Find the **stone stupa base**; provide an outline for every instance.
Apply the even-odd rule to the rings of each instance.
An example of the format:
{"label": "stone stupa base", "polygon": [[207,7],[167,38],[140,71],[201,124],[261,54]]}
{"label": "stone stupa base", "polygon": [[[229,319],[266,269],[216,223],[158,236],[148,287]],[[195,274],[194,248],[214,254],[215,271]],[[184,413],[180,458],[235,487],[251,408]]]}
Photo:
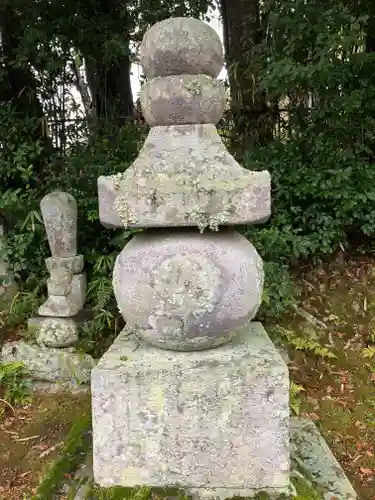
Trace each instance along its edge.
{"label": "stone stupa base", "polygon": [[92,372],[91,384],[92,390],[94,464],[94,480],[102,486],[177,486],[196,496],[207,497],[250,496],[266,489],[276,494],[287,493],[290,481],[289,444],[289,380],[287,366],[260,323],[251,323],[239,333],[230,344],[202,352],[176,352],[163,350],[140,342],[133,336],[123,331]]}

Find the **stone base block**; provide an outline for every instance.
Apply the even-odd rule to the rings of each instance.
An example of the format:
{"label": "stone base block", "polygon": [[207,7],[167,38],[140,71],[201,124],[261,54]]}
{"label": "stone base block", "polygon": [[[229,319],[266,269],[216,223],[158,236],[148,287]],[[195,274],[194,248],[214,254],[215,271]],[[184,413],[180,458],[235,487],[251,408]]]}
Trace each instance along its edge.
{"label": "stone base block", "polygon": [[356,500],[358,497],[341,466],[332,453],[330,449],[313,422],[309,419],[305,418],[292,418],[290,424],[291,454],[294,468],[298,470],[309,478],[311,482],[318,490],[322,492],[325,500]]}
{"label": "stone base block", "polygon": [[21,341],[5,343],[2,348],[0,359],[1,363],[22,362],[26,370],[32,379],[53,382],[57,382],[74,381],[79,384],[88,382],[90,378],[90,373],[95,364],[94,360],[87,354],[75,353],[73,348],[61,349],[43,347]]}
{"label": "stone base block", "polygon": [[289,384],[287,367],[260,323],[252,323],[237,335],[233,342],[219,348],[198,352],[171,352],[140,343],[133,335],[128,335],[123,331],[92,372],[91,382],[93,415],[94,478],[102,486],[176,486],[192,492],[208,490],[246,492],[267,489],[281,491],[289,486]]}

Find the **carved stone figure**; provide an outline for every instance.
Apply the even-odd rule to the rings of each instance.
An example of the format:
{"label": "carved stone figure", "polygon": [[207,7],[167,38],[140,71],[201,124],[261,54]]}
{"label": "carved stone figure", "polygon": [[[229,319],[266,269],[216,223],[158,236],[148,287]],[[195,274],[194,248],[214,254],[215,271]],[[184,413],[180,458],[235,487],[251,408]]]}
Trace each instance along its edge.
{"label": "carved stone figure", "polygon": [[73,317],[83,308],[86,291],[86,279],[83,270],[83,255],[77,255],[77,205],[73,196],[64,192],[54,192],[45,196],[41,203],[42,214],[51,251],[52,257],[45,260],[51,278],[47,281],[48,299],[39,309],[39,314],[43,316],[62,317]]}

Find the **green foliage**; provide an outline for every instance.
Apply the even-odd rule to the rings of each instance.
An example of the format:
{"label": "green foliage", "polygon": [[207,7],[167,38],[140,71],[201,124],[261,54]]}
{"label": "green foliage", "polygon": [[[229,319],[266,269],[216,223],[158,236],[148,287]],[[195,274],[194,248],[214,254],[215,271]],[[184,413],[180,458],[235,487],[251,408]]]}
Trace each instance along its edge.
{"label": "green foliage", "polygon": [[310,481],[306,480],[302,474],[294,472],[292,479],[292,483],[296,490],[297,495],[293,500],[323,500],[323,495],[317,491],[311,486]]}
{"label": "green foliage", "polygon": [[74,472],[79,464],[83,461],[90,446],[91,440],[91,415],[80,415],[71,428],[59,456],[47,472],[39,486],[36,493],[30,500],[44,500],[52,498],[58,493],[67,474]]}
{"label": "green foliage", "polygon": [[154,499],[156,500],[161,499],[174,498],[177,500],[188,500],[189,497],[180,489],[171,487],[161,488],[149,487],[147,486],[131,488],[122,487],[102,488],[96,485],[90,495],[93,500],[143,500]]}
{"label": "green foliage", "polygon": [[[273,214],[270,223],[260,228],[251,230],[251,237],[266,260],[294,262],[298,259],[331,254],[341,245],[345,245],[365,236],[375,236],[375,170],[373,165],[375,158],[375,53],[365,51],[367,8],[365,1],[361,12],[351,10],[350,4],[335,0],[327,2],[298,0],[291,2],[277,0],[269,13],[269,44],[265,67],[258,76],[258,87],[267,94],[270,103],[277,102],[276,138],[265,147],[257,147],[245,153],[245,164],[253,170],[269,169],[273,185],[272,194]],[[263,45],[259,50],[266,51]]]}
{"label": "green foliage", "polygon": [[92,497],[96,500],[122,500],[126,499],[133,500],[148,500],[150,497],[150,492],[151,488],[147,487],[131,488],[117,487],[107,488],[103,488],[95,487],[92,493]]}
{"label": "green foliage", "polygon": [[36,312],[39,305],[39,295],[40,287],[36,287],[31,291],[21,292],[17,292],[9,306],[9,308],[4,312],[4,316],[2,319],[2,323],[6,325],[9,329],[13,327],[18,326],[23,323]]}
{"label": "green foliage", "polygon": [[289,393],[290,403],[289,401],[291,412],[296,415],[299,416],[300,412],[300,408],[302,403],[301,392],[304,392],[305,390],[302,386],[295,383],[295,382],[291,381],[290,384]]}
{"label": "green foliage", "polygon": [[29,400],[30,390],[29,384],[26,378],[27,372],[24,367],[23,363],[17,362],[2,364],[0,362],[0,388],[1,400],[11,405],[16,404],[16,405],[25,403]]}
{"label": "green foliage", "polygon": [[298,291],[288,269],[285,265],[281,265],[275,262],[264,262],[265,281],[261,307],[259,313],[259,317],[263,319],[271,318],[275,319],[289,311],[296,302]]}
{"label": "green foliage", "polygon": [[324,346],[315,338],[309,338],[300,333],[282,327],[278,325],[272,328],[272,335],[281,337],[289,346],[296,350],[304,351],[323,358],[333,359],[337,357],[328,347]]}
{"label": "green foliage", "polygon": [[364,348],[362,352],[363,356],[363,357],[367,358],[371,360],[371,359],[375,359],[375,346],[371,346]]}

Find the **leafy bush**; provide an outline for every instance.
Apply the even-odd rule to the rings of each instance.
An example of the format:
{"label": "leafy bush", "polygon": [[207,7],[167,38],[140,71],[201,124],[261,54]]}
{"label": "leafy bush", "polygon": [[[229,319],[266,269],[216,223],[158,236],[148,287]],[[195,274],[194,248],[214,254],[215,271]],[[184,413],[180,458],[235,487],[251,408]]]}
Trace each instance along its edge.
{"label": "leafy bush", "polygon": [[277,337],[281,338],[284,342],[295,350],[303,351],[314,355],[323,358],[331,359],[335,359],[337,357],[330,348],[326,346],[322,345],[318,338],[311,338],[305,334],[301,332],[296,332],[277,325],[270,330],[270,335],[273,337]]}
{"label": "leafy bush", "polygon": [[259,76],[259,86],[268,96],[270,102],[278,102],[277,125],[277,137],[266,147],[257,147],[245,153],[245,165],[254,170],[268,169],[272,177],[272,219],[268,224],[252,232],[264,258],[268,260],[290,262],[302,258],[331,254],[350,239],[375,235],[375,86],[375,53],[366,52],[363,47],[367,16],[355,17],[348,7],[339,1],[324,3],[315,0],[308,2],[298,0],[294,2],[276,2],[270,17],[270,29],[274,35],[264,69]]}
{"label": "leafy bush", "polygon": [[279,264],[275,262],[264,262],[265,280],[262,302],[258,315],[262,319],[277,318],[289,311],[296,302],[298,294],[298,290],[291,276],[287,266]]}
{"label": "leafy bush", "polygon": [[24,367],[23,363],[17,362],[13,362],[15,363],[0,364],[0,387],[1,401],[9,405],[16,404],[22,404],[28,401],[29,395],[29,384],[25,377],[26,377],[27,373]]}
{"label": "leafy bush", "polygon": [[[97,190],[97,178],[101,175],[106,175],[124,171],[136,157],[145,132],[144,128],[126,122],[121,128],[113,129],[109,126],[105,132],[82,143],[73,144],[68,153],[63,157],[53,156],[43,172],[43,184],[38,184],[38,174],[32,163],[32,154],[26,162],[31,161],[26,175],[23,169],[24,181],[29,183],[24,188],[6,189],[2,182],[7,179],[8,185],[18,182],[18,163],[13,164],[15,156],[3,157],[0,163],[0,190],[4,193],[0,202],[0,212],[8,225],[7,242],[7,252],[11,266],[21,287],[20,293],[16,298],[9,311],[7,321],[8,326],[24,321],[30,313],[35,311],[35,304],[43,299],[47,274],[44,259],[50,255],[47,239],[39,207],[42,196],[54,190],[68,191],[75,197],[78,205],[78,218],[79,234],[78,251],[84,254],[86,272],[88,276],[88,302],[94,309],[94,323],[91,327],[90,342],[95,343],[99,332],[113,330],[118,317],[115,313],[111,280],[114,259],[132,233],[131,231],[104,229],[99,220]],[[24,130],[18,139],[18,148],[27,149],[27,134]],[[0,112],[0,130],[8,124],[7,120],[3,121]],[[14,173],[12,178],[6,177],[5,172]]]}

